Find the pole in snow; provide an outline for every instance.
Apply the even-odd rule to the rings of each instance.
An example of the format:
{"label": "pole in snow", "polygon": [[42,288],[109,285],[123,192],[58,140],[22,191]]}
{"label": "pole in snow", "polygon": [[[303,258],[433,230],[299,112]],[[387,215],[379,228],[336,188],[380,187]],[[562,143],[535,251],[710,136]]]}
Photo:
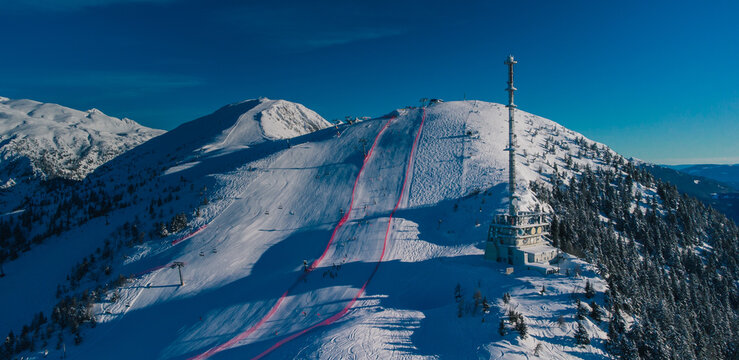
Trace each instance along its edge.
{"label": "pole in snow", "polygon": [[181,269],[184,265],[184,263],[182,262],[175,262],[169,267],[174,268],[176,267],[178,270],[180,281],[180,286],[183,286],[184,284]]}
{"label": "pole in snow", "polygon": [[366,146],[367,144],[367,139],[363,138],[360,138],[359,141],[361,143],[362,147],[362,151],[365,157],[367,156]]}

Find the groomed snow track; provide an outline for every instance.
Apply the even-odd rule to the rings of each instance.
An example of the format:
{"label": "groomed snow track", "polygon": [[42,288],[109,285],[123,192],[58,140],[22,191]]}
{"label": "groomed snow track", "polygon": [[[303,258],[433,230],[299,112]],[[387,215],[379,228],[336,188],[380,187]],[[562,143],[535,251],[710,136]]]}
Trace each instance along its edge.
{"label": "groomed snow track", "polygon": [[[413,159],[425,119],[425,108],[400,114],[388,120],[378,133],[363,162],[352,189],[350,208],[336,225],[324,251],[275,302],[267,314],[250,327],[227,341],[189,359],[206,359],[228,350],[228,357],[260,359],[275,351],[290,341],[315,329],[332,324],[347,314],[364,292],[384,259],[392,227],[393,217],[403,200],[411,172]],[[393,152],[407,149],[408,156],[399,156]],[[264,351],[264,344],[273,343]],[[401,164],[395,159],[403,159]]]}

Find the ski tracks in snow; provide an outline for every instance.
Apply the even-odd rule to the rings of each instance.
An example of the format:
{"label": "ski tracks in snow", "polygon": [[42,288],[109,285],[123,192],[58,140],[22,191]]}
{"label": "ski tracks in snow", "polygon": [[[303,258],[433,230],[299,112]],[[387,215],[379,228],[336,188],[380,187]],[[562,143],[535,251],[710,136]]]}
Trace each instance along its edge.
{"label": "ski tracks in snow", "polygon": [[286,343],[316,328],[332,324],[344,316],[354,305],[363,294],[367,286],[374,276],[383,260],[385,255],[391,228],[392,228],[393,218],[405,195],[405,190],[408,186],[408,182],[413,164],[414,155],[426,117],[426,113],[425,108],[422,108],[421,122],[416,132],[410,151],[407,164],[405,170],[399,196],[389,216],[382,247],[382,251],[371,273],[362,286],[347,305],[337,313],[326,319],[280,340],[269,348],[252,359],[257,360],[262,358]]}
{"label": "ski tracks in snow", "polygon": [[[218,353],[236,346],[258,330],[261,336],[277,336],[282,329],[292,333],[292,334],[279,340],[270,347],[252,359],[260,359],[288,342],[316,328],[332,324],[344,316],[355,304],[362,295],[384,259],[394,215],[403,200],[411,173],[414,157],[426,116],[426,111],[422,108],[420,123],[415,131],[405,165],[401,174],[403,180],[398,182],[400,194],[392,207],[382,239],[382,245],[380,254],[369,275],[363,282],[361,287],[352,295],[346,292],[353,288],[341,288],[340,293],[333,296],[332,302],[340,303],[348,300],[348,304],[336,312],[327,312],[332,315],[316,323],[303,325],[302,329],[293,329],[296,324],[287,324],[288,329],[283,329],[277,327],[280,322],[287,323],[292,319],[285,314],[291,314],[298,310],[303,310],[304,319],[295,320],[301,324],[310,320],[306,313],[310,313],[312,309],[318,317],[326,316],[318,313],[314,307],[300,302],[292,292],[307,281],[308,275],[314,273],[318,266],[322,264],[326,258],[339,256],[336,260],[341,261],[334,243],[338,233],[342,230],[344,237],[349,229],[342,229],[348,223],[352,223],[352,229],[359,231],[369,231],[371,226],[378,226],[379,219],[365,219],[368,213],[366,207],[358,215],[354,205],[356,201],[361,195],[370,196],[365,188],[371,188],[374,181],[370,176],[365,181],[369,183],[359,185],[365,169],[383,135],[396,118],[390,118],[378,133],[364,160],[354,184],[349,209],[336,226],[324,251],[319,258],[312,262],[306,271],[278,298],[276,302],[266,315],[251,327],[226,342],[212,348],[189,359],[206,359]],[[270,321],[270,325],[279,329],[273,333],[265,329],[258,329],[273,317],[279,312],[283,317]],[[363,264],[361,260],[349,264]],[[362,251],[368,251],[363,247],[359,246]],[[371,248],[373,244],[364,244]],[[355,260],[350,256],[349,261]],[[334,308],[329,306],[326,310]],[[290,296],[289,301],[284,301]]]}
{"label": "ski tracks in snow", "polygon": [[327,254],[334,240],[339,229],[346,223],[354,209],[354,202],[355,194],[358,182],[364,171],[366,165],[371,157],[380,138],[395,118],[391,117],[385,124],[377,134],[372,146],[365,157],[354,184],[351,197],[349,209],[339,221],[330,238],[325,249],[319,258],[315,260],[301,276],[283,293],[265,316],[260,319],[257,323],[228,341],[212,348],[203,353],[189,359],[190,360],[197,360],[206,359],[220,352],[228,349],[243,340],[247,338],[258,329],[275,314],[289,294],[291,290],[304,280],[308,273],[316,268],[320,264]]}

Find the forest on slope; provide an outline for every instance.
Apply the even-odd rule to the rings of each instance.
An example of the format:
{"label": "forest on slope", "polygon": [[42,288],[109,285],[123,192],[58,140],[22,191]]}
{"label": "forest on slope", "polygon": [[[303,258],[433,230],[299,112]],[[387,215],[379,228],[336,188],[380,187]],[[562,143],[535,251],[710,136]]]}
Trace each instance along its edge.
{"label": "forest on slope", "polygon": [[[554,244],[566,252],[582,257],[598,266],[610,289],[608,301],[612,315],[609,331],[609,351],[626,359],[736,359],[739,354],[739,293],[736,285],[739,280],[739,230],[735,223],[719,212],[688,195],[679,193],[675,186],[656,179],[647,171],[636,167],[630,162],[615,162],[615,171],[585,168],[579,176],[562,179],[556,170],[551,176],[552,189],[533,182],[532,187],[540,199],[550,204],[554,211],[551,233]],[[655,191],[648,197],[642,197],[636,186]],[[626,324],[622,311],[635,317],[633,324]]]}

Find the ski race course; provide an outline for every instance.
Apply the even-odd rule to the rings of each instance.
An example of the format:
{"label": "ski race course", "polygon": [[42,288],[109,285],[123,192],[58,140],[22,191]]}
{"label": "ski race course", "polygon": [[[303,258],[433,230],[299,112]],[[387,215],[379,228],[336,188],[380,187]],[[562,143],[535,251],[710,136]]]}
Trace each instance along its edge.
{"label": "ski race course", "polygon": [[[365,158],[354,184],[349,209],[336,226],[322,255],[310,264],[301,275],[276,301],[267,314],[251,327],[234,338],[190,359],[204,359],[241,345],[252,344],[256,341],[245,342],[249,338],[271,337],[284,336],[261,353],[256,346],[246,346],[242,349],[233,349],[239,357],[262,358],[274,351],[284,344],[314,329],[332,324],[346,314],[362,295],[384,258],[391,232],[393,216],[403,200],[411,171],[414,153],[420,137],[425,117],[425,109],[420,109],[420,122],[410,117],[391,117],[377,135]],[[387,146],[408,148],[405,163],[392,162],[399,157],[387,150]]]}

